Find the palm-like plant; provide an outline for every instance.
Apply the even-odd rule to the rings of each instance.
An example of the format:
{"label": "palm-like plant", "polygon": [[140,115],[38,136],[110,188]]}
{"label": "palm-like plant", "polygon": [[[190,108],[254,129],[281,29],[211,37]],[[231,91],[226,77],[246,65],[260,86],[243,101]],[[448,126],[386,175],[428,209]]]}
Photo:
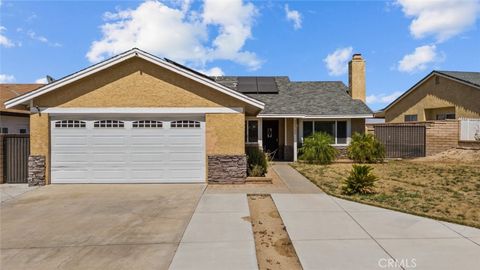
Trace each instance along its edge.
{"label": "palm-like plant", "polygon": [[337,154],[337,150],[331,145],[333,142],[333,138],[329,134],[321,132],[317,132],[312,135],[304,139],[303,147],[300,150],[301,155],[300,158],[307,161],[311,163],[329,164],[335,159]]}
{"label": "palm-like plant", "polygon": [[343,193],[348,195],[357,194],[368,194],[373,193],[374,184],[379,179],[372,172],[373,168],[367,165],[356,165],[354,164],[351,170],[349,176],[345,180],[343,184],[342,189]]}

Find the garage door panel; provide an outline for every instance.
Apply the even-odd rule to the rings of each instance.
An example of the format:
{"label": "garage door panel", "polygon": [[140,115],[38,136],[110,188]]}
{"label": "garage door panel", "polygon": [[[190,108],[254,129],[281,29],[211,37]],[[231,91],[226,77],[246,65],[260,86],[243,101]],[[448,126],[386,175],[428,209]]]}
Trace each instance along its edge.
{"label": "garage door panel", "polygon": [[57,136],[56,138],[56,142],[55,146],[60,147],[65,146],[69,147],[76,146],[85,146],[88,144],[87,143],[84,136]]}
{"label": "garage door panel", "polygon": [[142,164],[142,163],[149,164],[154,164],[167,162],[169,160],[170,156],[165,153],[167,152],[162,152],[160,153],[147,153],[143,154],[135,153],[130,155],[130,162]]}
{"label": "garage door panel", "polygon": [[86,160],[87,160],[89,155],[86,153],[72,153],[66,152],[64,153],[56,153],[56,154],[52,156],[52,162],[57,162],[57,164],[63,162],[83,162],[87,163]]}
{"label": "garage door panel", "polygon": [[109,179],[113,181],[111,182],[115,182],[120,183],[125,181],[125,176],[127,172],[126,170],[106,170],[99,168],[95,168],[92,172],[92,179],[96,180],[97,179],[102,180],[107,180]]}
{"label": "garage door panel", "polygon": [[87,140],[89,141],[91,145],[110,146],[121,146],[123,147],[126,143],[126,137],[121,135],[113,136],[105,136],[93,135]]}
{"label": "garage door panel", "polygon": [[168,121],[162,121],[164,126],[152,128],[132,127],[132,121],[120,120],[126,124],[121,128],[100,128],[94,127],[93,120],[81,120],[86,123],[86,127],[80,128],[57,128],[52,126],[52,139],[51,143],[52,155],[52,183],[142,183],[205,182],[205,135],[204,124],[199,128],[169,128]]}
{"label": "garage door panel", "polygon": [[77,182],[79,178],[80,179],[87,179],[89,174],[90,173],[86,170],[64,170],[58,171],[52,170],[52,179],[59,179],[59,183],[60,181],[67,182],[65,181],[72,182]]}

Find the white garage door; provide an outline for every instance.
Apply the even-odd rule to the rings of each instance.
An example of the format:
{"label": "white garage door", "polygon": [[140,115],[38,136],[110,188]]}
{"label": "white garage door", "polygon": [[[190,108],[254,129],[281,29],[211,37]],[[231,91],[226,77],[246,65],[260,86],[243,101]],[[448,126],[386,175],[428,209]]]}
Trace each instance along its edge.
{"label": "white garage door", "polygon": [[196,120],[126,120],[118,119],[88,120],[72,120],[59,119],[51,121],[51,177],[52,183],[170,183],[205,182],[205,129],[204,121]]}

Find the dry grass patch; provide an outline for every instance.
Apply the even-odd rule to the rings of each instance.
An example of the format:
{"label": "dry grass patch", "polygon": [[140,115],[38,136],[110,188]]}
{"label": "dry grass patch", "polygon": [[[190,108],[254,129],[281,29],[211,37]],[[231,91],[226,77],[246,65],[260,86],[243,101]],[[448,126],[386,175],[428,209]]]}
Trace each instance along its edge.
{"label": "dry grass patch", "polygon": [[270,195],[259,194],[255,195],[249,194],[248,198],[250,213],[250,218],[254,235],[258,265],[260,270],[301,270],[302,268],[286,229],[274,203]]}
{"label": "dry grass patch", "polygon": [[352,200],[401,211],[434,218],[474,226],[480,228],[480,164],[469,164],[403,161],[393,161],[382,164],[370,164],[374,168],[373,173],[379,177],[373,194],[367,195],[353,195],[349,196],[342,194],[341,186],[343,181],[347,176],[352,167],[351,164],[344,164],[318,165],[299,163],[292,165],[297,170],[326,192],[332,195]]}

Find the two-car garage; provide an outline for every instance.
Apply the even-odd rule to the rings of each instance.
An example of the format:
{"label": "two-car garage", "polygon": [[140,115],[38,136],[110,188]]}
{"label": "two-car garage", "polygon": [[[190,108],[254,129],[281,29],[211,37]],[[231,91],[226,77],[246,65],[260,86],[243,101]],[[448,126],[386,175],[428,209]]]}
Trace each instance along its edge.
{"label": "two-car garage", "polygon": [[89,118],[56,116],[51,119],[51,183],[170,183],[205,182],[206,178],[205,165],[206,156],[205,151],[205,121],[200,117],[181,118],[177,117],[159,117],[139,118],[124,116]]}
{"label": "two-car garage", "polygon": [[70,183],[242,183],[246,177],[245,132],[245,116],[257,116],[264,107],[264,103],[217,82],[212,78],[169,60],[159,58],[135,48],[49,83],[35,90],[5,102],[6,109],[24,105],[30,109],[30,151],[28,159],[28,184],[35,185]]}

